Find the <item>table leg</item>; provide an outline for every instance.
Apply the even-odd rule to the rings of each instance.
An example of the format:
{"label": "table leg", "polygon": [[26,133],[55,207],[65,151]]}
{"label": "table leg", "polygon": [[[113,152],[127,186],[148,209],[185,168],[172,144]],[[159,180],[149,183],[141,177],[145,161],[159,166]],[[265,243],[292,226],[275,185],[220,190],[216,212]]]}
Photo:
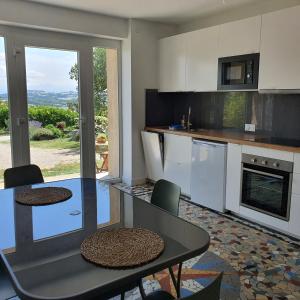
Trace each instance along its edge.
{"label": "table leg", "polygon": [[182,263],[179,263],[178,269],[177,280],[176,278],[173,271],[172,267],[169,267],[169,271],[171,276],[172,281],[176,290],[177,296],[179,299],[180,297],[180,293],[181,277],[182,267]]}
{"label": "table leg", "polygon": [[145,299],[146,295],[145,291],[144,291],[142,279],[139,281],[139,289],[142,299]]}

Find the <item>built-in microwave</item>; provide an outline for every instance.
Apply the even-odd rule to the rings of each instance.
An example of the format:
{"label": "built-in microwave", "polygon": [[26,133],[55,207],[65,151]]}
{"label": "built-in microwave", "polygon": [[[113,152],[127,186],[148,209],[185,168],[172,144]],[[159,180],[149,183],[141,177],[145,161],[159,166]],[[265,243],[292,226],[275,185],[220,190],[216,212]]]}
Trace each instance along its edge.
{"label": "built-in microwave", "polygon": [[259,52],[254,54],[250,54],[238,56],[225,57],[219,58],[218,63],[218,90],[243,90],[258,89],[259,61]]}

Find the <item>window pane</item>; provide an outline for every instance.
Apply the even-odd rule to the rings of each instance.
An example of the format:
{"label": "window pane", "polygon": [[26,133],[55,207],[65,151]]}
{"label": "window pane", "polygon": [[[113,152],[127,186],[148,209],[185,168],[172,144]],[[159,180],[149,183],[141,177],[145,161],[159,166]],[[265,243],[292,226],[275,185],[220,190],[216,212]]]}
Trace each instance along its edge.
{"label": "window pane", "polygon": [[1,152],[0,159],[0,188],[3,188],[3,173],[6,168],[10,168],[12,166],[11,153],[11,149],[9,129],[9,113],[8,102],[7,79],[6,68],[5,45],[4,37],[0,37],[0,154]]}
{"label": "window pane", "polygon": [[26,70],[29,123],[30,147],[31,163],[39,165],[41,169],[46,181],[51,181],[77,177],[80,177],[80,156],[79,121],[78,80],[77,52],[60,50],[26,47]]}

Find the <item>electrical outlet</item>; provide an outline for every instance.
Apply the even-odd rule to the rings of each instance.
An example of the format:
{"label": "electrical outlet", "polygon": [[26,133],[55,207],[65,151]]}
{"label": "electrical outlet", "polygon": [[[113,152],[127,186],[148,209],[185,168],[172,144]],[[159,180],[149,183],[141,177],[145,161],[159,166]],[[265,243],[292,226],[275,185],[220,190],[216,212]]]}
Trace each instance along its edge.
{"label": "electrical outlet", "polygon": [[255,132],[256,129],[255,126],[256,128],[255,124],[245,124],[245,131],[254,132]]}

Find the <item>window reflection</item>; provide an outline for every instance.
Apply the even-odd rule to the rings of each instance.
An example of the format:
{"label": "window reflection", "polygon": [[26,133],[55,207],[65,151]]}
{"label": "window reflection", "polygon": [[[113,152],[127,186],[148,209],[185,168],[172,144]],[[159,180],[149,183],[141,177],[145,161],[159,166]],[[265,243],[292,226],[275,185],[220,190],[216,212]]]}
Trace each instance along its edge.
{"label": "window reflection", "polygon": [[[82,223],[83,218],[82,213],[82,195],[81,186],[77,181],[73,181],[69,180],[67,188],[71,189],[73,194],[72,198],[64,202],[58,203],[53,205],[41,206],[33,206],[32,209],[33,233],[33,238],[35,241],[38,240],[56,236],[77,230],[82,229]],[[59,186],[66,187],[65,182],[56,182],[50,185],[48,186]]]}
{"label": "window reflection", "polygon": [[0,249],[5,249],[14,248],[16,243],[15,238],[15,228],[14,207],[14,202],[10,200],[13,198],[13,190],[3,190],[2,193],[1,205],[0,214],[0,226],[1,230]]}
{"label": "window reflection", "polygon": [[244,126],[246,115],[245,117],[246,111],[246,93],[240,93],[234,92],[236,93],[230,93],[226,94],[224,101],[223,127],[228,128],[243,128]]}

